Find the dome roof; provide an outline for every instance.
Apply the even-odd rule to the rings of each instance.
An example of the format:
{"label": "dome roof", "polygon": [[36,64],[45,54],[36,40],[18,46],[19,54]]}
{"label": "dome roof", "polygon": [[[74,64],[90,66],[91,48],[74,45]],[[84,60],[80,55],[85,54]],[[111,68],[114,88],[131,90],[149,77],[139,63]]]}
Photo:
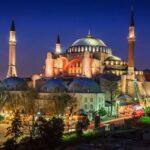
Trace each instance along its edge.
{"label": "dome roof", "polygon": [[100,88],[96,82],[92,79],[84,77],[78,77],[80,78],[76,78],[70,83],[69,87],[69,91],[71,92],[80,93],[98,93],[100,92]]}
{"label": "dome roof", "polygon": [[88,35],[87,37],[76,40],[72,45],[73,46],[102,46],[106,47],[105,43],[101,40],[99,39],[94,38],[90,36],[90,38]]}
{"label": "dome roof", "polygon": [[75,53],[73,52],[77,53],[89,51],[90,52],[98,52],[111,53],[111,49],[107,47],[107,45],[100,39],[99,39],[92,37],[90,34],[85,37],[77,40],[67,49],[67,52],[71,53]]}
{"label": "dome roof", "polygon": [[2,82],[2,86],[4,90],[13,91],[22,91],[27,90],[27,84],[24,79],[17,77],[11,77],[4,79]]}
{"label": "dome roof", "polygon": [[67,87],[66,86],[61,79],[56,78],[52,78],[50,79],[41,87],[40,91],[43,92],[55,93],[56,92],[63,92],[67,91]]}
{"label": "dome roof", "polygon": [[108,59],[107,57],[105,61],[121,61],[121,58],[120,58],[116,56],[112,55],[113,56],[109,56]]}

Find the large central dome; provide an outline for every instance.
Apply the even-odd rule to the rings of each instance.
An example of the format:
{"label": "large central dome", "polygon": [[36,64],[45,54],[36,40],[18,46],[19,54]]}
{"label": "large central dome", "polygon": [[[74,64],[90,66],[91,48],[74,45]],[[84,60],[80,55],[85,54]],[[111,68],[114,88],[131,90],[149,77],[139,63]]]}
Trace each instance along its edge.
{"label": "large central dome", "polygon": [[89,34],[85,37],[80,39],[78,39],[74,42],[73,43],[68,49],[67,52],[72,53],[78,53],[87,51],[92,52],[100,52],[111,53],[111,49],[107,47],[107,46],[101,39],[95,38]]}
{"label": "large central dome", "polygon": [[72,45],[73,46],[102,46],[106,47],[105,43],[101,40],[100,39],[96,39],[92,37],[88,37],[87,35],[87,37],[76,40]]}

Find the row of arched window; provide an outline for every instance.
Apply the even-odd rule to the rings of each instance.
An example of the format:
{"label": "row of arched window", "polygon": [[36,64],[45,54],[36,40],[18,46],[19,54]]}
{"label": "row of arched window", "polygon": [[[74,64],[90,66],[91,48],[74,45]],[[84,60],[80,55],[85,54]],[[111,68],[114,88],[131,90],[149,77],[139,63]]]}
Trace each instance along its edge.
{"label": "row of arched window", "polygon": [[68,52],[83,52],[87,51],[92,52],[98,52],[111,53],[111,49],[106,47],[94,46],[96,47],[92,46],[78,46],[74,47],[70,47],[68,50]]}

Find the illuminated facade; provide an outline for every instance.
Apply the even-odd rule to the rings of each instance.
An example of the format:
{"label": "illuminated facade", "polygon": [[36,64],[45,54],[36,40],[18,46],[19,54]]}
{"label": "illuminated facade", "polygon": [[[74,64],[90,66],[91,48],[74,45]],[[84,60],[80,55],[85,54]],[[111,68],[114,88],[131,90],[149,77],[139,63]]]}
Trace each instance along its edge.
{"label": "illuminated facade", "polygon": [[82,38],[77,40],[67,49],[66,53],[61,53],[61,45],[59,37],[56,44],[56,46],[55,53],[49,52],[47,54],[44,67],[44,73],[38,77],[56,77],[60,76],[67,77],[77,77],[81,76],[81,77],[85,76],[86,77],[91,78],[104,73],[113,73],[117,75],[119,75],[126,74],[127,70],[127,62],[123,61],[118,57],[117,57],[112,54],[112,50],[101,40],[94,37],[88,34],[85,38]]}

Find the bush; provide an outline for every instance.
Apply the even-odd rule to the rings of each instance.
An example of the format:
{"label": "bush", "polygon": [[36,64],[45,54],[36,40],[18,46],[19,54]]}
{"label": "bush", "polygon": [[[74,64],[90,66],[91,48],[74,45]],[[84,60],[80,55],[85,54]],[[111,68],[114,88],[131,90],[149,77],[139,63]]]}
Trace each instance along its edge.
{"label": "bush", "polygon": [[78,138],[82,137],[83,131],[83,125],[82,121],[78,121],[76,125],[76,133],[77,137],[80,137]]}
{"label": "bush", "polygon": [[141,117],[139,120],[141,123],[146,123],[150,124],[150,117],[146,116]]}
{"label": "bush", "polygon": [[6,136],[11,135],[12,137],[15,141],[24,134],[23,133],[22,130],[21,132],[23,125],[22,127],[22,122],[20,117],[20,113],[17,111],[15,114],[10,127],[7,128],[7,132]]}
{"label": "bush", "polygon": [[146,107],[145,110],[145,114],[150,117],[150,107]]}
{"label": "bush", "polygon": [[64,128],[63,120],[62,119],[53,117],[52,119],[47,121],[43,119],[41,123],[38,127],[39,133],[38,138],[40,138],[42,142],[52,148],[56,147],[58,143],[59,144],[62,140],[62,139]]}
{"label": "bush", "polygon": [[82,126],[83,124],[83,129],[86,130],[87,130],[89,125],[90,125],[90,122],[88,118],[87,118],[81,122],[83,123]]}
{"label": "bush", "polygon": [[4,142],[5,150],[14,150],[15,148],[16,141],[12,138],[8,139],[5,143]]}
{"label": "bush", "polygon": [[99,115],[101,116],[105,116],[107,114],[106,110],[102,107],[98,112]]}

